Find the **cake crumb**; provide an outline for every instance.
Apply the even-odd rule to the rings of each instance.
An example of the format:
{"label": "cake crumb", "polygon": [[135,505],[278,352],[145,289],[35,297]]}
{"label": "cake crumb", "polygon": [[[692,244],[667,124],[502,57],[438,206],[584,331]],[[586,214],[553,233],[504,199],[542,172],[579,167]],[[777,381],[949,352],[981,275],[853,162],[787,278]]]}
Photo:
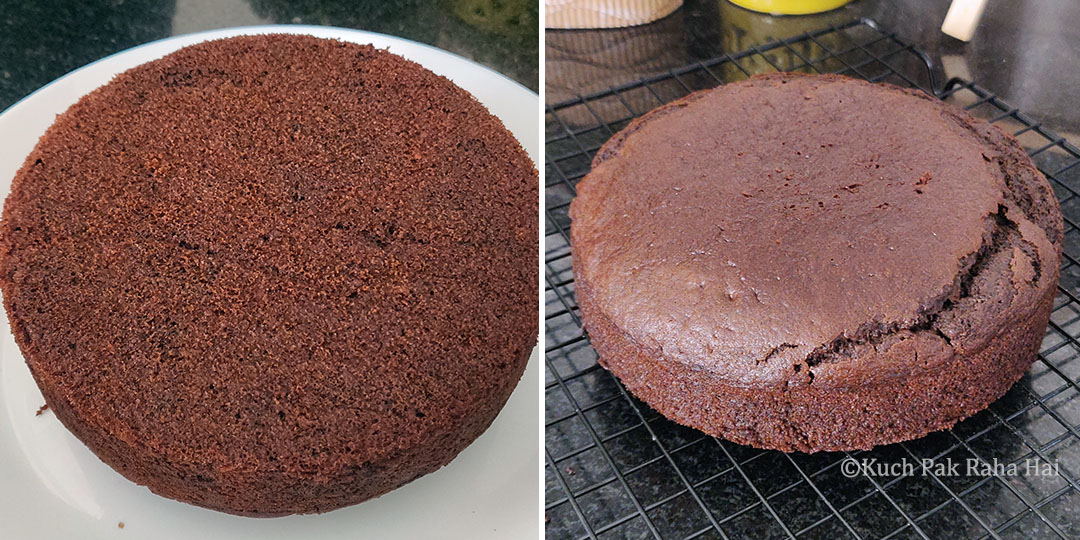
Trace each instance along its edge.
{"label": "cake crumb", "polygon": [[35,414],[35,416],[41,416],[44,412],[48,410],[49,408],[48,404],[46,403],[39,407]]}
{"label": "cake crumb", "polygon": [[119,529],[123,529],[125,526],[124,522],[120,521],[119,523],[118,521],[118,527]]}

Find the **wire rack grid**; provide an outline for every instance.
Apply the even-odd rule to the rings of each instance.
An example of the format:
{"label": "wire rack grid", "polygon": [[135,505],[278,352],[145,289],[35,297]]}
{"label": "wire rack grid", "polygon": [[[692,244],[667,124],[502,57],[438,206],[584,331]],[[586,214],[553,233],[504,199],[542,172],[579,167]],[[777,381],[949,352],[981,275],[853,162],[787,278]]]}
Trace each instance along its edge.
{"label": "wire rack grid", "polygon": [[[546,535],[551,539],[668,538],[1080,538],[1080,309],[1080,150],[975,83],[954,78],[939,85],[926,54],[865,18],[770,43],[549,107],[546,112],[545,378]],[[1051,320],[1036,363],[1007,395],[982,412],[952,428],[920,439],[857,453],[789,454],[740,446],[670,422],[628,393],[615,377],[600,367],[578,315],[570,258],[568,209],[577,181],[587,173],[593,155],[603,143],[636,116],[690,92],[749,77],[752,73],[776,70],[839,73],[921,89],[963,107],[1015,134],[1052,184],[1062,204],[1066,235],[1060,285]],[[845,477],[844,461],[874,459],[885,465],[911,461],[970,463],[983,473],[950,475],[931,466],[928,474],[861,474]],[[1057,467],[1052,474],[1012,474],[993,466],[1029,464]]]}

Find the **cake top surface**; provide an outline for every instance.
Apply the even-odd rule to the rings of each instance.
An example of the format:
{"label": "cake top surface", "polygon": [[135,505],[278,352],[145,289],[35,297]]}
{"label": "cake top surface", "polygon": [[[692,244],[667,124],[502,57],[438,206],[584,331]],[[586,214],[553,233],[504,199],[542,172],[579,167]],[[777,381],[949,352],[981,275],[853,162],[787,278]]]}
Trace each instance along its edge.
{"label": "cake top surface", "polygon": [[123,73],[60,115],[17,174],[0,223],[0,282],[14,333],[38,381],[55,389],[85,421],[131,445],[142,445],[173,459],[240,468],[309,472],[367,463],[440,437],[469,421],[471,411],[500,405],[518,380],[536,338],[537,174],[532,162],[504,126],[467,92],[410,61],[373,47],[295,35],[262,35],[203,42]]}
{"label": "cake top surface", "polygon": [[[1027,221],[1023,211],[1005,195],[1010,189],[995,158],[1001,154],[987,139],[1004,136],[931,98],[898,88],[841,77],[774,74],[697,93],[640,118],[601,149],[591,173],[581,182],[571,209],[575,270],[580,295],[584,286],[604,316],[644,349],[710,370],[736,382],[749,384],[790,379],[792,367],[835,352],[837,346],[900,330],[917,330],[961,293],[963,277],[999,237],[993,234],[1001,222]],[[1032,245],[1048,246],[1044,231],[1027,223]]]}

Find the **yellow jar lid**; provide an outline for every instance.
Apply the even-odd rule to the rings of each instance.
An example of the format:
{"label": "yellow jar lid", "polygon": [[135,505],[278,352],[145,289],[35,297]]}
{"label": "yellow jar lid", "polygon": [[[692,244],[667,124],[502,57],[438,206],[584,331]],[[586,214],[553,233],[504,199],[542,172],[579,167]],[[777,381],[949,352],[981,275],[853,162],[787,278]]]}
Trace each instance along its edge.
{"label": "yellow jar lid", "polygon": [[774,14],[796,15],[818,13],[838,8],[850,2],[852,0],[728,0],[732,3],[741,7],[755,11]]}

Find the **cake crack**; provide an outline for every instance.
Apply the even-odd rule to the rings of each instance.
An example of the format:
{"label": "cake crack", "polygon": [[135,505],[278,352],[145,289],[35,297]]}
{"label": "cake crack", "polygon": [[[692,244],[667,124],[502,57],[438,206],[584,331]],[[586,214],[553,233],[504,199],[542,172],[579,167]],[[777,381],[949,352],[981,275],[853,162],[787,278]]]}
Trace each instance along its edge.
{"label": "cake crack", "polygon": [[785,342],[778,345],[771,347],[765,356],[754,363],[759,365],[766,363],[778,354],[785,349],[793,348],[797,348],[799,345],[791,343]]}
{"label": "cake crack", "polygon": [[962,300],[971,296],[975,280],[988,264],[992,257],[1008,245],[1009,238],[1019,236],[1018,225],[1007,216],[1007,206],[999,204],[996,212],[986,217],[988,232],[979,248],[961,259],[961,269],[951,285],[924,306],[913,320],[888,323],[873,321],[863,324],[851,334],[845,333],[809,352],[803,361],[811,369],[825,363],[834,363],[852,357],[859,346],[880,344],[889,336],[905,331],[914,334],[922,332],[932,332],[943,340],[948,347],[953,348],[952,339],[935,325],[940,316],[951,311]]}

